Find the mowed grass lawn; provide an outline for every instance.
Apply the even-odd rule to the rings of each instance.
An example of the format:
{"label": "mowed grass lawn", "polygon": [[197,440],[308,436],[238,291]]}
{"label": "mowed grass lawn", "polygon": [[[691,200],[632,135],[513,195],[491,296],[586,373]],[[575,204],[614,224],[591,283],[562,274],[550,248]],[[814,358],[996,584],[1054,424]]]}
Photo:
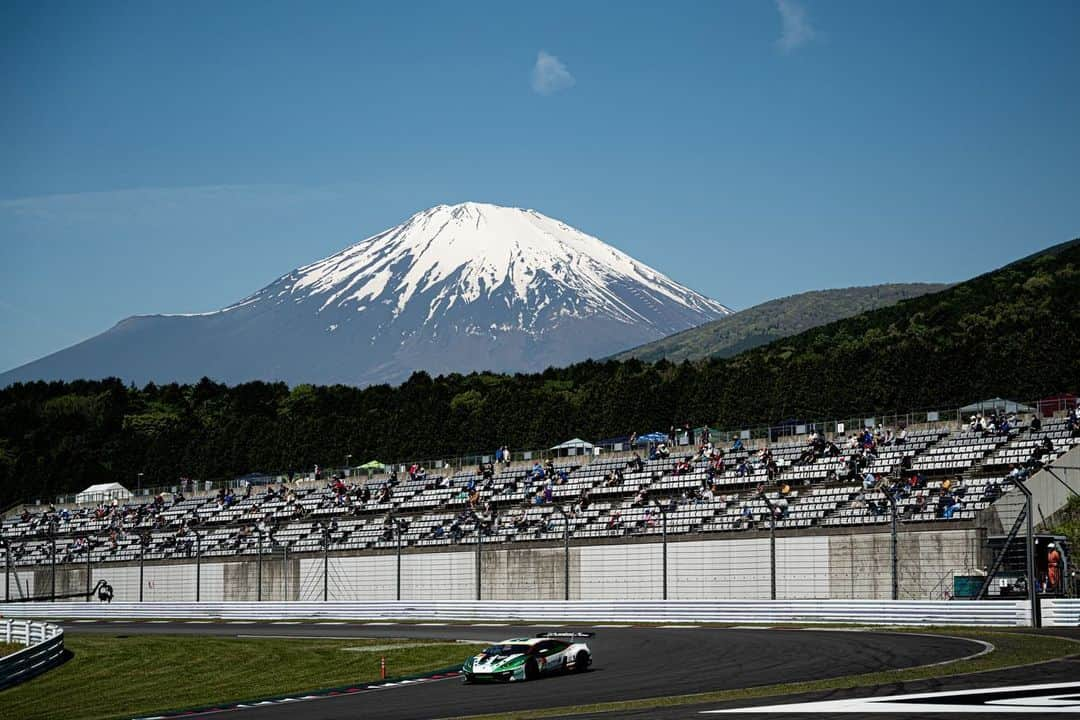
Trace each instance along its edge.
{"label": "mowed grass lawn", "polygon": [[73,656],[62,666],[17,687],[0,692],[0,717],[13,719],[76,720],[138,716],[232,701],[248,700],[372,681],[380,678],[380,658],[386,657],[388,677],[402,677],[458,665],[477,650],[475,644],[438,643],[404,639],[295,640],[143,635],[139,636],[68,635],[64,643]]}

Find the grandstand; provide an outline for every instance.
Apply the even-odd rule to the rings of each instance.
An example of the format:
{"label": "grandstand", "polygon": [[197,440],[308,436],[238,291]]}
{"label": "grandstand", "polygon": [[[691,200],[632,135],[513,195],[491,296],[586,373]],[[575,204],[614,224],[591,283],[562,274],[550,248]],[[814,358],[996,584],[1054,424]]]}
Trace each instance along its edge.
{"label": "grandstand", "polygon": [[[60,564],[62,572],[92,565],[96,576],[121,575],[120,567],[149,562],[168,569],[169,564],[261,561],[267,554],[284,559],[380,557],[388,553],[424,553],[433,569],[441,562],[434,553],[471,552],[480,541],[488,553],[519,550],[534,553],[532,560],[512,562],[525,569],[565,543],[578,547],[625,546],[632,565],[636,543],[655,544],[660,535],[674,543],[708,542],[719,553],[716,541],[757,538],[774,522],[791,551],[790,563],[810,562],[816,536],[854,532],[879,533],[891,520],[890,495],[906,531],[964,529],[962,567],[951,566],[954,575],[979,569],[987,528],[995,524],[982,515],[1028,474],[1018,468],[1050,464],[1080,442],[1080,433],[1063,418],[1047,419],[1038,431],[1012,423],[1000,431],[941,423],[863,442],[857,433],[827,439],[813,435],[736,450],[724,448],[722,465],[710,448],[675,447],[668,458],[653,457],[635,466],[631,452],[549,460],[546,468],[527,462],[416,476],[300,482],[289,487],[245,488],[187,497],[178,493],[105,504],[16,511],[0,527],[9,573],[15,573],[15,589],[7,579],[6,595],[28,593],[18,576],[29,571],[40,596],[44,570]],[[756,561],[742,559],[728,570],[760,576]],[[285,582],[282,597],[311,596],[313,590]],[[908,590],[909,597],[928,592],[925,577]],[[59,583],[76,590],[82,582],[69,572]],[[800,593],[837,593],[810,582]],[[854,559],[838,573],[864,574]],[[852,591],[852,596],[880,594],[879,581],[869,591]],[[946,582],[929,591],[947,595]],[[444,568],[431,576],[442,579],[452,572]],[[758,552],[734,544],[739,553]],[[641,561],[653,566],[652,554]]]}

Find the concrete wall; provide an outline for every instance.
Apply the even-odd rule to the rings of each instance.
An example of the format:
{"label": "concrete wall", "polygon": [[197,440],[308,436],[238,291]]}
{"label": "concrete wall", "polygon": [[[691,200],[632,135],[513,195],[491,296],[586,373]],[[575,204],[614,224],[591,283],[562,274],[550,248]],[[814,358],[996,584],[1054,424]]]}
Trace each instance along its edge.
{"label": "concrete wall", "polygon": [[[887,599],[891,597],[890,533],[858,528],[848,531],[778,536],[776,540],[777,599]],[[687,540],[679,536],[668,544],[668,598],[688,600],[763,599],[770,598],[770,549],[768,535]],[[663,596],[663,545],[653,541],[571,546],[569,557],[570,598],[576,600],[653,600]],[[970,527],[941,529],[934,527],[903,526],[898,547],[900,598],[923,600],[948,598],[954,574],[970,574],[986,565],[985,531]],[[563,546],[558,544],[500,549],[487,545],[482,556],[482,597],[491,600],[559,600],[565,593]],[[476,593],[476,557],[474,547],[449,551],[406,552],[401,555],[401,596],[403,600],[472,600]],[[329,600],[393,600],[397,597],[397,556],[391,553],[329,557]],[[263,600],[323,600],[323,556],[285,557],[264,555],[261,571]],[[202,601],[252,601],[258,597],[259,564],[250,558],[203,561],[199,570]],[[196,563],[189,561],[147,563],[142,570],[144,601],[195,601]],[[92,583],[103,577],[113,586],[116,602],[139,600],[139,565],[111,563],[92,567]],[[9,577],[12,598],[48,594],[52,578],[49,566],[18,570]],[[57,594],[82,592],[86,586],[85,564],[57,566]]]}

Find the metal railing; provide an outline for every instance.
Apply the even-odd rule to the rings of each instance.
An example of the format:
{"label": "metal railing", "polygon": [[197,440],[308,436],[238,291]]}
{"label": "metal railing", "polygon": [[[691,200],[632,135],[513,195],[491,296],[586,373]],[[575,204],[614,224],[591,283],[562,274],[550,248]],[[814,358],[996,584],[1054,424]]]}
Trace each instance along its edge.
{"label": "metal railing", "polygon": [[24,649],[0,658],[0,689],[16,685],[49,670],[62,662],[64,657],[64,633],[62,628],[56,625],[27,619],[15,619],[9,618],[3,622],[2,631],[6,643],[26,645]]}

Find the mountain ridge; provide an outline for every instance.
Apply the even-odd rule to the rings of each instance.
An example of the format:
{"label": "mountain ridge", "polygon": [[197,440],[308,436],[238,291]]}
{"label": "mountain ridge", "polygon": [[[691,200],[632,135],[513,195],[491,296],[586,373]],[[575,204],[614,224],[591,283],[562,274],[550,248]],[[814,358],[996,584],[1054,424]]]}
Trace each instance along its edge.
{"label": "mountain ridge", "polygon": [[231,305],[208,313],[133,315],[101,334],[0,375],[0,386],[21,380],[119,377],[132,382],[192,382],[204,376],[231,383],[253,380],[350,384],[397,383],[419,369],[436,374],[480,370],[508,372],[533,371],[610,354],[731,313],[727,307],[682,285],[597,238],[535,211],[468,202],[455,205],[440,205],[416,213],[400,224],[352,244],[339,252],[297,268]]}
{"label": "mountain ridge", "polygon": [[913,298],[947,289],[951,285],[938,283],[891,283],[885,284],[809,291],[767,301],[727,316],[614,355],[615,360],[637,359],[652,362],[663,358],[673,362],[719,357],[726,358],[747,350],[867,311],[887,306]]}

